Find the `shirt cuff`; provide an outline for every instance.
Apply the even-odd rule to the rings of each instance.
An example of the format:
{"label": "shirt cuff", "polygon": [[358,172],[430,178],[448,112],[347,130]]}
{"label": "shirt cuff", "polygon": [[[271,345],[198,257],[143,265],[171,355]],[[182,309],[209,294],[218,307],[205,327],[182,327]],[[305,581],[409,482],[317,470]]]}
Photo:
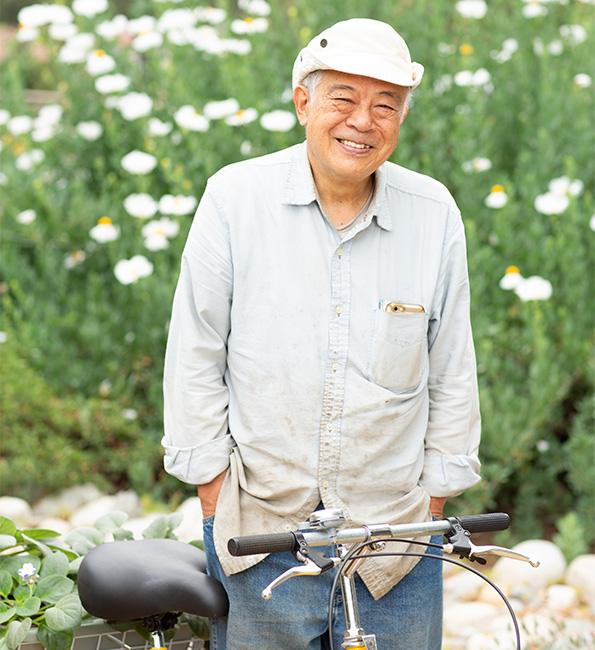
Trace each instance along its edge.
{"label": "shirt cuff", "polygon": [[436,451],[427,450],[425,454],[424,465],[420,483],[431,497],[452,497],[457,496],[480,481],[480,463],[476,455],[450,455],[442,454]]}
{"label": "shirt cuff", "polygon": [[166,444],[165,437],[162,441],[162,445],[165,451],[164,460],[164,467],[167,473],[177,478],[183,482],[195,485],[199,485],[208,483],[229,466],[229,455],[234,444],[231,434],[227,435],[197,446],[188,448],[180,448]]}

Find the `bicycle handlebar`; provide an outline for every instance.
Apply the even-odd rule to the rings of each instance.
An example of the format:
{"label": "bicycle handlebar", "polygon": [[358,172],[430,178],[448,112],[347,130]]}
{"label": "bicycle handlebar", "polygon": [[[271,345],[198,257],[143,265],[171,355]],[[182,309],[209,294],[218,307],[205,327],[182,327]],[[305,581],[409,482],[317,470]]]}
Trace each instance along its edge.
{"label": "bicycle handlebar", "polygon": [[[391,526],[383,524],[366,525],[356,528],[348,528],[330,531],[326,530],[304,530],[299,533],[309,546],[327,546],[337,544],[348,544],[359,543],[375,539],[397,537],[409,537],[440,534],[450,534],[455,532],[455,527],[457,523],[470,533],[491,532],[508,529],[510,518],[506,513],[484,513],[486,514],[464,516],[431,522],[408,524],[400,524]],[[237,537],[231,538],[228,542],[228,552],[234,556],[241,556],[281,552],[298,550],[300,543],[295,532]]]}

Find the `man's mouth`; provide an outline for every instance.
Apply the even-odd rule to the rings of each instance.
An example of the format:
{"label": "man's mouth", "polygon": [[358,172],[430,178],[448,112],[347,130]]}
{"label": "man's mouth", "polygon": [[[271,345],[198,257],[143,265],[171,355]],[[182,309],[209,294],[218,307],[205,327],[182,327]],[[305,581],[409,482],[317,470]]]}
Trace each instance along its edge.
{"label": "man's mouth", "polygon": [[354,148],[361,149],[369,149],[373,148],[369,145],[358,143],[345,139],[338,139],[339,142],[344,145],[347,146]]}

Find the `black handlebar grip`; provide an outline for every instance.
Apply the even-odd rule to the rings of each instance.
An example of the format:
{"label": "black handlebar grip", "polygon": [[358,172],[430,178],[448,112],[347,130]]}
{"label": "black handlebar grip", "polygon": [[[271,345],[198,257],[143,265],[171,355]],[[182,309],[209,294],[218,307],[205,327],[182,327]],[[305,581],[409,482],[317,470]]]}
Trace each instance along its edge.
{"label": "black handlebar grip", "polygon": [[250,536],[236,537],[229,539],[228,544],[228,550],[231,555],[236,556],[242,556],[269,553],[292,551],[300,546],[293,532],[287,533],[271,534]]}
{"label": "black handlebar grip", "polygon": [[510,516],[506,513],[487,513],[483,514],[455,517],[463,528],[467,530],[471,533],[490,532],[495,531],[506,530],[510,524]]}

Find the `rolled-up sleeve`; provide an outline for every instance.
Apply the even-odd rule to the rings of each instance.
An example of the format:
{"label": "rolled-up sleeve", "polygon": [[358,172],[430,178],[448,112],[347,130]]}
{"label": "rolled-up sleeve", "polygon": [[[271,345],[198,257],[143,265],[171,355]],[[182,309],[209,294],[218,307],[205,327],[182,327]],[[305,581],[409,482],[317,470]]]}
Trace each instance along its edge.
{"label": "rolled-up sleeve", "polygon": [[165,452],[164,464],[166,471],[182,481],[193,484],[203,484],[210,481],[228,466],[232,439],[228,430],[228,415],[229,392],[225,381],[227,340],[230,328],[230,310],[233,281],[233,267],[231,258],[228,227],[223,219],[212,192],[207,189],[196,212],[183,254],[180,275],[175,293],[165,359],[164,378],[164,436],[162,442]]}
{"label": "rolled-up sleeve", "polygon": [[477,380],[476,362],[470,322],[470,302],[465,240],[463,226],[458,210],[451,208],[446,234],[434,309],[431,315],[429,337],[429,421],[425,442],[424,468],[420,482],[432,497],[445,497],[456,496],[479,481],[480,464],[478,454],[481,427]]}

